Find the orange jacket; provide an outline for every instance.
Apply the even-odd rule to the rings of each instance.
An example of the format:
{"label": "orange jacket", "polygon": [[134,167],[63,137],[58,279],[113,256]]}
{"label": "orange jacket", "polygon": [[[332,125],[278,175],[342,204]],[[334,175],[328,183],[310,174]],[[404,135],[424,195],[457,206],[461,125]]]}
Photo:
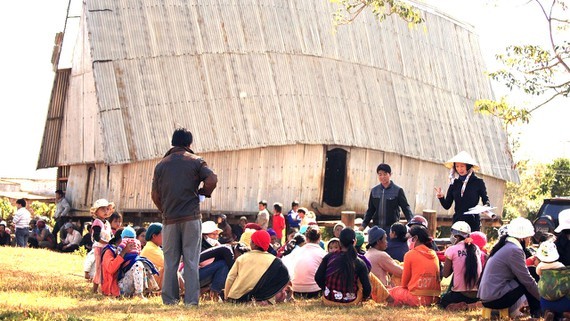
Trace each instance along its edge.
{"label": "orange jacket", "polygon": [[118,255],[115,257],[113,250],[106,250],[103,256],[102,261],[102,271],[103,277],[101,286],[101,290],[104,295],[117,297],[120,296],[120,291],[118,283],[118,275],[119,269],[124,260],[122,256]]}
{"label": "orange jacket", "polygon": [[407,252],[404,257],[404,265],[401,286],[408,288],[413,295],[424,296],[440,296],[441,290],[439,272],[439,265],[437,256],[435,252],[424,245],[421,245]]}

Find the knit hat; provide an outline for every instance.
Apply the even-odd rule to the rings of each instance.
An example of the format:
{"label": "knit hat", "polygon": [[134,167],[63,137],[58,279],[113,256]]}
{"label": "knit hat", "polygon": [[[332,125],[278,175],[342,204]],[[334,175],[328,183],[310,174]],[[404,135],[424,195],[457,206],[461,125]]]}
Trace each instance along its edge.
{"label": "knit hat", "polygon": [[247,229],[261,230],[262,229],[260,225],[255,223],[247,223],[244,228]]}
{"label": "knit hat", "polygon": [[146,241],[150,241],[152,238],[152,236],[158,234],[162,232],[163,226],[161,223],[156,222],[151,224],[150,224],[147,230],[145,235],[145,239]]}
{"label": "knit hat", "polygon": [[268,228],[267,231],[270,236],[276,236],[276,233],[274,229],[272,228]]}
{"label": "knit hat", "polygon": [[372,245],[376,243],[382,239],[386,233],[383,229],[377,226],[373,226],[373,227],[369,229],[368,234],[368,243]]}
{"label": "knit hat", "polygon": [[136,233],[134,229],[132,227],[128,226],[124,228],[121,234],[121,238],[134,238],[136,237]]}
{"label": "knit hat", "polygon": [[364,242],[365,238],[364,237],[364,233],[361,231],[355,231],[356,235],[356,245],[354,246],[358,247],[362,246]]}
{"label": "knit hat", "polygon": [[73,224],[69,222],[65,224],[63,228],[65,229],[63,230],[66,230],[70,228],[73,228]]}
{"label": "knit hat", "polygon": [[251,237],[251,242],[261,248],[265,251],[267,251],[270,245],[271,240],[270,236],[268,232],[264,230],[259,230],[255,232],[254,232]]}

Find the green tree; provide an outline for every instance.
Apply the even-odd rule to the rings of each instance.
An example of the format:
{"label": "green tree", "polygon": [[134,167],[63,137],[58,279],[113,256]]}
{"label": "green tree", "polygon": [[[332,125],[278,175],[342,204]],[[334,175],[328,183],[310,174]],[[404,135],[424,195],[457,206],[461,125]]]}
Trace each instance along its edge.
{"label": "green tree", "polygon": [[6,198],[2,198],[1,200],[0,198],[0,211],[1,219],[4,220],[8,220],[12,217],[14,212],[16,211],[16,207],[11,205],[10,201]]}
{"label": "green tree", "polygon": [[30,206],[33,211],[34,216],[42,216],[47,218],[47,222],[46,223],[50,224],[52,220],[53,216],[55,212],[55,204],[51,203],[50,204],[38,201],[33,201]]}
{"label": "green tree", "polygon": [[530,219],[534,219],[541,205],[543,200],[546,196],[541,187],[545,179],[548,169],[546,165],[540,164],[532,166],[528,161],[521,161],[518,165],[520,184],[511,182],[507,182],[505,192],[503,204],[503,218],[510,219],[521,216],[526,217]]}
{"label": "green tree", "polygon": [[479,100],[476,104],[475,110],[491,114],[499,118],[506,124],[512,124],[516,122],[528,123],[532,112],[546,105],[558,96],[569,97],[570,93],[570,43],[568,39],[568,31],[570,24],[567,13],[567,7],[563,0],[530,0],[528,4],[536,4],[537,9],[544,18],[548,26],[548,33],[544,36],[548,38],[548,45],[544,47],[532,44],[508,46],[505,52],[495,56],[505,68],[489,73],[491,78],[504,84],[511,90],[520,90],[526,94],[543,98],[541,102],[532,107],[518,106],[508,103],[504,97],[497,101],[486,99]]}
{"label": "green tree", "polygon": [[562,196],[570,196],[570,159],[566,158],[560,158],[553,161],[553,163],[548,165],[546,173],[545,178],[540,186],[541,192],[551,197]]}

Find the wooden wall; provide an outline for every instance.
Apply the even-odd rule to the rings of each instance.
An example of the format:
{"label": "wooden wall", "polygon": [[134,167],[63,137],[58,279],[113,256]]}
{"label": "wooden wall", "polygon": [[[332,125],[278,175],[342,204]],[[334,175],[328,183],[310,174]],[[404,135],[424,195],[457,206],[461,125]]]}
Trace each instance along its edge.
{"label": "wooden wall", "polygon": [[[256,212],[258,201],[264,198],[268,203],[281,202],[287,210],[294,199],[299,200],[302,206],[310,207],[313,202],[321,205],[323,186],[326,150],[336,146],[308,145],[291,145],[293,146],[271,147],[234,151],[210,153],[201,155],[218,176],[219,184],[212,197],[202,205],[203,212],[223,212],[227,213]],[[372,187],[378,184],[377,176],[375,172],[377,165],[382,162],[388,163],[392,168],[392,180],[403,188],[414,213],[420,213],[425,209],[434,209],[440,214],[452,214],[453,212],[444,210],[435,197],[433,187],[439,186],[446,190],[448,183],[448,171],[443,165],[410,158],[395,154],[359,148],[342,147],[347,151],[347,177],[345,185],[345,203],[339,210],[353,210],[362,215],[366,210],[369,194]],[[129,164],[108,166],[101,164],[71,166],[67,191],[67,195],[75,209],[88,210],[95,199],[104,198],[114,201],[121,212],[149,212],[156,211],[150,197],[153,170],[157,160]],[[482,175],[485,180],[491,202],[495,206],[500,206],[496,213],[501,213],[504,190],[504,181]]]}

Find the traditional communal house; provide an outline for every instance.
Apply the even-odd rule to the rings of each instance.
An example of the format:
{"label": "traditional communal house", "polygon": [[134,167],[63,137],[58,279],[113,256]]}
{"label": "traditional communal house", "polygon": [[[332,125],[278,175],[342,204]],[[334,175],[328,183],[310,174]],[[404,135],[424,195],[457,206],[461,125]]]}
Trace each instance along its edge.
{"label": "traditional communal house", "polygon": [[38,168],[58,167],[58,187],[65,190],[77,215],[86,215],[94,199],[105,197],[115,202],[121,212],[146,220],[158,214],[150,196],[153,168],[169,148],[173,129],[184,126],[194,133],[193,151],[204,157],[220,177],[214,196],[201,205],[204,213],[256,213],[258,200],[280,201],[287,207],[295,198],[321,215],[338,214],[343,210],[365,213],[370,189],[378,183],[375,168],[381,162],[392,164],[394,181],[403,187],[416,214],[429,207],[446,215],[434,196],[433,186],[447,186],[447,172],[442,163],[463,149],[479,161],[492,203],[501,207],[506,181],[517,180],[504,133],[498,120],[473,112],[475,99],[493,97],[489,81],[483,74],[485,68],[476,35],[470,27],[432,9],[422,9],[425,25],[410,29],[406,23],[392,16],[382,23],[363,13],[353,24],[334,28],[331,15],[337,8],[328,1],[304,0],[167,0],[92,0],[84,2],[78,24],[78,37],[63,41],[75,41],[71,68],[57,68]]}

